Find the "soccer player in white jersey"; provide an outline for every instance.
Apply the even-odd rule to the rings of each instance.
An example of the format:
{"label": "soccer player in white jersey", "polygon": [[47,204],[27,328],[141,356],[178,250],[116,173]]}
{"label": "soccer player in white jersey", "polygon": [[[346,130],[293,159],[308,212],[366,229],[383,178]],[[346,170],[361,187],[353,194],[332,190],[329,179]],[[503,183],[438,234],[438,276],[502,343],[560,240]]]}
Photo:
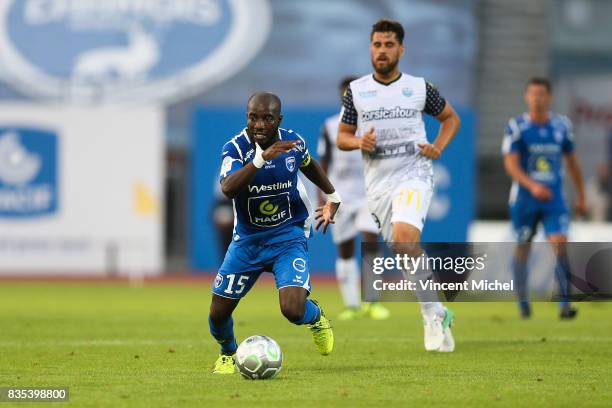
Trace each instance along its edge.
{"label": "soccer player in white jersey", "polygon": [[[338,150],[336,142],[340,113],[326,119],[322,127],[317,150],[320,164],[347,204],[336,216],[332,235],[334,242],[337,246],[338,256],[336,260],[336,276],[345,307],[338,317],[339,320],[350,320],[362,317],[366,315],[376,320],[383,320],[388,318],[390,314],[388,309],[379,303],[360,304],[360,273],[359,266],[355,257],[355,240],[360,232],[364,242],[376,243],[378,239],[378,228],[372,217],[368,207],[363,178],[363,165],[360,151],[355,150],[350,152]],[[349,84],[356,77],[347,77],[340,82],[340,94],[343,95]],[[319,194],[319,202],[324,204],[325,200],[322,194]]]}
{"label": "soccer player in white jersey", "polygon": [[[380,20],[373,25],[371,33],[370,52],[374,73],[351,82],[343,98],[343,109],[336,146],[343,150],[361,150],[363,155],[366,189],[369,207],[379,223],[384,241],[394,243],[394,251],[414,257],[421,255],[420,237],[433,192],[433,160],[438,159],[460,128],[460,120],[450,103],[443,98],[435,87],[421,78],[408,75],[399,70],[399,61],[405,50],[403,44],[404,31],[401,23],[390,20]],[[426,351],[454,351],[455,343],[450,329],[453,319],[453,312],[442,305],[436,296],[416,290],[424,321],[424,341]],[[432,144],[427,141],[422,113],[435,117],[440,123],[439,133]],[[412,271],[421,280],[431,278],[431,272],[422,270]]]}

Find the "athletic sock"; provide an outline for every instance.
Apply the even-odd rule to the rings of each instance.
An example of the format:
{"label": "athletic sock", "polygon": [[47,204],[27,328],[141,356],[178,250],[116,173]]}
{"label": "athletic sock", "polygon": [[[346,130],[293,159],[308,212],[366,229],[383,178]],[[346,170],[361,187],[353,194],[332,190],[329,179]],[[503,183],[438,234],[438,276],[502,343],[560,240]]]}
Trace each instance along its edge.
{"label": "athletic sock", "polygon": [[562,308],[569,305],[570,289],[570,277],[571,272],[568,258],[566,254],[561,254],[557,256],[557,262],[555,268],[555,273],[559,287],[559,291],[560,305]]}
{"label": "athletic sock", "polygon": [[512,266],[514,278],[514,282],[516,286],[516,291],[519,303],[522,308],[527,307],[528,303],[527,271],[527,262],[524,260],[518,260],[515,256]]}
{"label": "athletic sock", "polygon": [[310,324],[314,323],[314,322],[318,321],[321,314],[320,308],[310,299],[306,299],[304,315],[300,320],[291,322],[297,325]]}
{"label": "athletic sock", "polygon": [[360,292],[359,269],[355,257],[347,259],[342,259],[338,258],[336,261],[336,275],[339,287],[346,307],[351,308],[358,308],[360,305]]}
{"label": "athletic sock", "polygon": [[430,319],[436,316],[444,318],[446,312],[442,304],[439,300],[438,292],[434,290],[423,290],[419,282],[420,281],[424,282],[428,280],[434,280],[433,272],[427,267],[427,254],[423,253],[422,258],[421,256],[422,261],[417,268],[414,274],[410,275],[409,279],[417,283],[415,292],[421,309],[422,316],[427,319]]}
{"label": "athletic sock", "polygon": [[233,355],[237,349],[237,345],[233,329],[233,320],[231,316],[223,323],[217,326],[209,316],[209,328],[211,334],[221,346],[221,354],[228,355]]}
{"label": "athletic sock", "polygon": [[445,317],[446,312],[441,302],[438,301],[434,302],[424,302],[418,301],[421,309],[422,317],[430,319],[437,316],[441,318]]}

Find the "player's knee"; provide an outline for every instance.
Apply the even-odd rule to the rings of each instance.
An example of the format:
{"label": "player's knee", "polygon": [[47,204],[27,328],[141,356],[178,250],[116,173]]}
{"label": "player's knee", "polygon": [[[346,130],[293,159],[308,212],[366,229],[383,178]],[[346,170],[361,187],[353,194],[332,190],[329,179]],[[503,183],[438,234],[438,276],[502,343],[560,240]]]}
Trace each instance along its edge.
{"label": "player's knee", "polygon": [[288,320],[293,323],[300,322],[303,318],[304,314],[305,306],[304,302],[290,301],[286,301],[281,303],[281,311],[284,317]]}
{"label": "player's knee", "polygon": [[409,243],[413,243],[418,244],[420,241],[420,231],[415,227],[411,225],[404,223],[395,223],[393,226],[393,242]]}
{"label": "player's knee", "polygon": [[217,307],[215,305],[211,305],[209,313],[209,317],[211,321],[214,325],[221,325],[227,321],[231,315],[231,312],[227,313],[229,312],[223,308]]}

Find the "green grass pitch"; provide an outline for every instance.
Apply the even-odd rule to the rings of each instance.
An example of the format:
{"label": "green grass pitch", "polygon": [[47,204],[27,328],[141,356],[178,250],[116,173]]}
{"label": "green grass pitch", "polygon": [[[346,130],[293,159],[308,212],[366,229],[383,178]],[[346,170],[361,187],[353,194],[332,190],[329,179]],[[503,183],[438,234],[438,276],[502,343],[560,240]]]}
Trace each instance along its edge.
{"label": "green grass pitch", "polygon": [[[469,303],[452,305],[457,315],[454,331],[458,349],[452,354],[426,353],[422,345],[422,330],[417,303],[388,303],[393,315],[387,322],[364,320],[348,322],[333,321],[336,341],[333,354],[324,358],[316,353],[308,329],[287,323],[278,310],[277,291],[268,283],[258,284],[237,309],[234,326],[239,341],[253,334],[265,334],[277,340],[284,352],[283,370],[275,380],[249,381],[238,376],[214,376],[209,372],[219,350],[208,334],[207,313],[210,297],[208,284],[147,284],[139,289],[120,283],[1,283],[0,288],[0,386],[67,386],[70,390],[70,402],[52,406],[95,407],[116,407],[337,406],[442,406],[545,407],[610,406],[612,395],[612,305],[603,303],[581,304],[578,321],[559,322],[555,304],[535,303],[532,321],[519,321],[514,303]],[[315,282],[313,295],[332,319],[340,311],[341,302],[335,285]],[[0,407],[41,407],[40,403],[0,403]]]}

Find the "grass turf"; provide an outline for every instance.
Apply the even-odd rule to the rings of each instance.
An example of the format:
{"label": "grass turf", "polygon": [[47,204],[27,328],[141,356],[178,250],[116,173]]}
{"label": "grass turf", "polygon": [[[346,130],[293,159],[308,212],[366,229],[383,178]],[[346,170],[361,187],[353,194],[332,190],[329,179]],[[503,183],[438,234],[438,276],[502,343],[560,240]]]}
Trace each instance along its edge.
{"label": "grass turf", "polygon": [[[276,379],[265,381],[249,381],[238,376],[213,376],[209,371],[218,353],[218,346],[208,335],[207,312],[210,297],[208,286],[179,284],[153,285],[135,288],[120,284],[30,283],[0,283],[0,386],[66,386],[70,388],[70,402],[57,404],[79,407],[325,406],[562,406],[611,406],[612,332],[611,305],[602,303],[581,304],[578,321],[559,322],[555,304],[534,304],[534,318],[529,321],[518,321],[515,305],[508,303],[468,303],[452,305],[457,317],[454,331],[458,349],[452,354],[426,353],[422,345],[422,330],[417,304],[391,303],[392,319],[383,322],[367,320],[345,322],[333,321],[336,341],[334,354],[324,357],[316,354],[308,328],[294,326],[283,319],[279,311],[276,290],[269,284],[257,285],[235,312],[235,330],[239,340],[254,334],[265,334],[277,340],[284,352],[283,370]],[[314,296],[332,319],[342,308],[335,286],[315,283]],[[0,404],[0,406],[39,407],[38,403]]]}

